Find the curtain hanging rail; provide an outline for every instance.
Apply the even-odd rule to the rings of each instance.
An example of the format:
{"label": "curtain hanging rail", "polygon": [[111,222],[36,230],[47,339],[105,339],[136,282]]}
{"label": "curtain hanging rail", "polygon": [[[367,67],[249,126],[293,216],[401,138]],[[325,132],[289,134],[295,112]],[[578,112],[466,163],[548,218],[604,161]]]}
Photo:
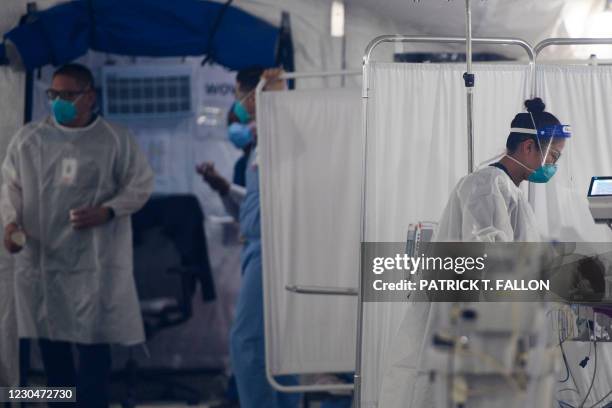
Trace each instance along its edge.
{"label": "curtain hanging rail", "polygon": [[536,59],[543,50],[548,47],[554,45],[612,45],[612,38],[551,38],[543,40],[534,47],[535,55]]}
{"label": "curtain hanging rail", "polygon": [[[384,43],[395,43],[399,42],[406,43],[424,43],[447,44],[461,44],[466,43],[466,38],[462,37],[439,37],[419,36],[397,35],[383,35],[373,39],[366,48],[363,59],[364,66],[370,63],[372,52],[380,45]],[[526,53],[529,59],[530,71],[530,79],[533,83],[534,73],[534,68],[536,57],[536,53],[533,47],[527,42],[518,38],[500,38],[492,37],[490,38],[472,38],[473,44],[504,45],[512,45],[521,47]],[[363,90],[362,97],[367,98],[367,94],[369,87],[366,76],[364,74]]]}
{"label": "curtain hanging rail", "polygon": [[[298,79],[317,78],[323,78],[341,76],[339,77],[353,76],[357,76],[362,74],[361,70],[348,70],[344,71],[339,71],[317,72],[299,72],[283,73],[280,78],[284,80]],[[256,96],[262,92],[264,87],[268,83],[263,78],[258,84],[256,88]]]}
{"label": "curtain hanging rail", "polygon": [[[535,55],[535,63],[538,57],[544,49],[550,46],[557,45],[561,45],[565,46],[570,45],[612,45],[612,38],[551,38],[543,40],[534,47]],[[532,95],[535,95],[537,84],[537,80],[534,75],[532,82]]]}

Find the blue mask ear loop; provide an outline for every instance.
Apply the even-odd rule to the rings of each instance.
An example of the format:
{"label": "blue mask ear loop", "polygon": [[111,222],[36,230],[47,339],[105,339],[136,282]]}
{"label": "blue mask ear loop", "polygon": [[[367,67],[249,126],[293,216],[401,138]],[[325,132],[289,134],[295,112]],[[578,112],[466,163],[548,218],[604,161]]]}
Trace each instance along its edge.
{"label": "blue mask ear loop", "polygon": [[244,107],[244,101],[255,92],[255,89],[254,89],[250,91],[244,96],[244,97],[239,100],[239,101]]}

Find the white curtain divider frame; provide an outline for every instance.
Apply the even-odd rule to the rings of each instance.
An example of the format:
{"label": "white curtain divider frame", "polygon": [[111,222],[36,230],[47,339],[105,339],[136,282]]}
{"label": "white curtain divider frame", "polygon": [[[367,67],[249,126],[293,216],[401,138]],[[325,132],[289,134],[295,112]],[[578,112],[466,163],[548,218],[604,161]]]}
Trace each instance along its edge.
{"label": "white curtain divider frame", "polygon": [[557,45],[612,45],[612,38],[550,38],[544,40],[537,44],[534,48],[536,55],[536,59],[543,50],[544,49],[550,46]]}
{"label": "white curtain divider frame", "polygon": [[[551,38],[540,41],[533,49],[535,54],[534,57],[534,72],[532,84],[532,97],[536,95],[537,81],[535,73],[535,66],[537,63],[537,58],[545,48],[552,46],[559,45],[612,45],[612,38]],[[528,200],[532,207],[535,207],[535,187],[531,182],[528,187]]]}
{"label": "white curtain divider frame", "polygon": [[[264,307],[264,329],[266,373],[267,379],[271,386],[278,391],[288,393],[300,393],[334,391],[351,391],[355,388],[353,384],[337,384],[305,385],[289,386],[280,384],[274,377],[274,375],[271,371],[271,364],[270,360],[271,350],[270,338],[271,334],[270,325],[266,318],[268,314],[269,302],[269,296],[267,296],[267,287],[264,283],[263,287]],[[286,285],[285,290],[298,294],[307,294],[341,296],[357,296],[357,289],[353,288],[321,287],[298,285]],[[363,71],[331,71],[329,72],[318,72],[286,73],[282,74],[280,79],[284,80],[314,78],[319,78],[355,76],[361,75]],[[256,106],[261,106],[260,101],[262,93],[266,85],[266,80],[262,79],[258,84],[255,91],[256,102]],[[256,120],[259,124],[259,108],[256,112]],[[265,240],[264,235],[261,240]]]}
{"label": "white curtain divider frame", "polygon": [[[400,42],[411,43],[468,43],[469,39],[461,37],[439,37],[396,35],[382,35],[372,40],[366,48],[363,59],[362,90],[362,144],[363,148],[362,177],[361,230],[361,242],[364,242],[366,222],[365,222],[367,190],[366,178],[367,174],[367,143],[368,139],[367,122],[369,86],[369,67],[373,51],[380,45],[384,43],[396,43]],[[359,271],[358,305],[357,322],[356,357],[354,381],[354,408],[361,408],[361,372],[363,337],[363,305],[362,268],[360,264]],[[525,51],[528,57],[530,84],[529,89],[534,89],[536,53],[531,45],[524,40],[517,38],[472,38],[471,42],[478,44],[503,45],[519,46]],[[468,145],[468,156],[473,157],[469,150],[472,146]]]}

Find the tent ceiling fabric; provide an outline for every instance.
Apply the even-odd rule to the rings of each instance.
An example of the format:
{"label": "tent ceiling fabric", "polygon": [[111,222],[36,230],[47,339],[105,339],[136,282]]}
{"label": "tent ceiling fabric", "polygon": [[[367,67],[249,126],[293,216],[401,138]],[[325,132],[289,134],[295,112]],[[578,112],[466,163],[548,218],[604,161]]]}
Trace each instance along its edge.
{"label": "tent ceiling fabric", "polygon": [[[94,0],[88,1],[76,0],[58,5],[38,13],[34,21],[15,28],[5,35],[5,39],[11,40],[18,48],[25,66],[30,70],[49,64],[59,65],[70,61],[84,54],[88,49],[122,55],[155,57],[205,55],[210,53],[214,61],[231,69],[245,68],[245,64],[267,66],[273,66],[276,62],[276,54],[279,29],[234,7],[226,7],[220,3],[198,0],[182,0],[179,4],[162,0]],[[217,29],[211,43],[211,33]],[[222,12],[224,17],[217,21]]]}
{"label": "tent ceiling fabric", "polygon": [[[520,37],[530,42],[548,37],[557,26],[567,0],[548,0],[544,1],[524,0],[472,0],[473,32],[475,36],[507,36]],[[410,0],[390,0],[378,1],[374,4],[371,0],[346,0],[348,6],[355,5],[372,8],[378,14],[392,18],[400,23],[407,24],[428,35],[443,36],[463,36],[465,32],[465,0],[424,0],[417,2]]]}
{"label": "tent ceiling fabric", "polygon": [[[525,40],[533,45],[546,38],[553,36],[566,36],[563,24],[563,11],[566,4],[574,0],[548,0],[544,1],[524,0],[472,0],[473,36],[478,37],[517,37]],[[418,3],[411,0],[386,0],[374,2],[370,0],[346,0],[347,7],[356,6],[369,8],[373,13],[394,19],[405,32],[416,30],[424,35],[443,36],[465,36],[465,0],[422,0]],[[514,50],[509,53],[513,56],[525,55],[519,50]],[[490,47],[475,46],[475,51],[482,49],[490,50]],[[461,49],[461,46],[456,46],[455,49]]]}

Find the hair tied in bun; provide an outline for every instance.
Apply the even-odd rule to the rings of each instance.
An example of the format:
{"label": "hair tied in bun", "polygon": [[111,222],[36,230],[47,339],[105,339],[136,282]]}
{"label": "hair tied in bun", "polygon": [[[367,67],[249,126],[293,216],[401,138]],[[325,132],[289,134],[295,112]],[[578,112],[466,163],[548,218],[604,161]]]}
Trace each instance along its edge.
{"label": "hair tied in bun", "polygon": [[528,112],[534,114],[536,114],[544,112],[546,107],[544,103],[541,98],[533,98],[535,99],[526,100],[525,102],[525,106]]}

